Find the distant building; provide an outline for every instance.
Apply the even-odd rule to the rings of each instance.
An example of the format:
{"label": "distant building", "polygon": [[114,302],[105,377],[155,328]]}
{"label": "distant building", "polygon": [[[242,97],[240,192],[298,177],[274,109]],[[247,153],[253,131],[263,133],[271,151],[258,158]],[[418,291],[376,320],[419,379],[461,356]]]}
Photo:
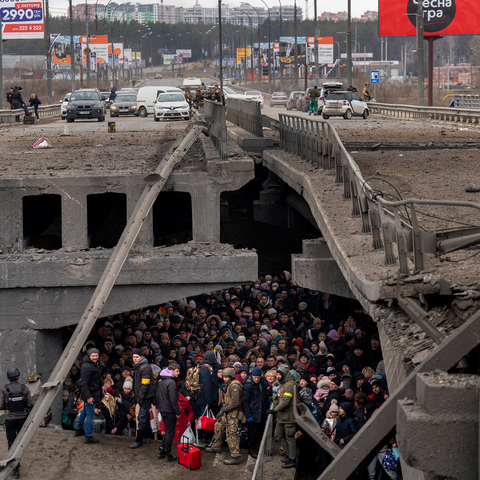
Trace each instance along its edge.
{"label": "distant building", "polygon": [[[340,21],[346,21],[348,18],[348,12],[339,12],[335,13],[331,12],[325,12],[320,15],[319,19],[322,20],[337,22]],[[378,19],[378,11],[367,11],[358,18],[354,18],[353,20],[366,22],[369,21],[373,21]]]}
{"label": "distant building", "polygon": [[362,14],[360,18],[354,20],[358,20],[366,22],[367,21],[373,21],[378,19],[378,12],[376,11],[367,11],[363,14]]}

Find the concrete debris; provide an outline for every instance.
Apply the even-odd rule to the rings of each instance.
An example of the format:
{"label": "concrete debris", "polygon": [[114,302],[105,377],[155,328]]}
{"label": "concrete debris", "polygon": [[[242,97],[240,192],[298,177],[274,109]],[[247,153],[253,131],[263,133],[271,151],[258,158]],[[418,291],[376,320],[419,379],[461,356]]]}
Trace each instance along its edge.
{"label": "concrete debris", "polygon": [[480,185],[476,186],[478,185],[476,183],[472,183],[468,185],[467,186],[465,189],[466,192],[471,193],[476,193],[480,192]]}

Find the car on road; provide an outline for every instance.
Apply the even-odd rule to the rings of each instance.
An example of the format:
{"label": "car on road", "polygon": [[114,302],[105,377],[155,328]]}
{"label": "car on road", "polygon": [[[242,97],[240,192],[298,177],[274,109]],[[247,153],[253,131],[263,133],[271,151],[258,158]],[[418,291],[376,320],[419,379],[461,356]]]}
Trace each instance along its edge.
{"label": "car on road", "polygon": [[350,119],[354,116],[360,116],[367,120],[369,113],[368,105],[357,93],[349,91],[334,91],[329,93],[322,110],[323,119],[327,119],[332,116],[342,116],[346,119]]}
{"label": "car on road", "polygon": [[185,98],[184,94],[180,91],[169,91],[158,95],[154,108],[154,121],[160,121],[160,119],[175,119],[173,118],[189,120],[190,118],[190,108]]}
{"label": "car on road", "polygon": [[304,112],[308,112],[310,107],[310,99],[309,94],[313,87],[308,87],[297,100],[296,107],[298,111]]}
{"label": "car on road", "polygon": [[110,107],[110,117],[117,117],[121,115],[135,115],[137,106],[137,96],[132,93],[119,93],[113,102]]}
{"label": "car on road", "polygon": [[[104,98],[101,91],[99,89],[95,88],[80,88],[79,91],[90,92],[95,92],[100,96],[103,108],[103,112],[105,116],[106,114],[107,106],[107,102]],[[110,94],[110,93],[111,92],[107,93]]]}
{"label": "car on road", "polygon": [[287,102],[287,94],[284,92],[274,92],[271,97],[269,104],[270,108],[276,105],[285,106],[286,106]]}
{"label": "car on road", "polygon": [[243,95],[236,92],[234,90],[227,86],[224,86],[223,91],[226,100],[228,100],[230,98],[235,98],[244,99],[244,97]]}
{"label": "car on road", "polygon": [[72,93],[69,102],[67,106],[66,117],[68,123],[72,123],[77,119],[96,119],[100,122],[104,122],[105,118],[104,103],[99,92],[94,89],[87,90],[77,90]]}
{"label": "car on road", "polygon": [[338,91],[343,89],[343,82],[332,81],[328,82],[322,83],[322,87],[320,91],[320,96],[318,102],[317,114],[321,114],[324,104],[330,92],[334,91]]}
{"label": "car on road", "polygon": [[71,96],[71,93],[67,93],[65,96],[63,101],[61,105],[61,118],[64,119],[66,118],[67,106]]}
{"label": "car on road", "polygon": [[244,93],[242,98],[251,100],[259,102],[262,107],[264,103],[264,99],[261,92],[257,91],[250,90],[245,92]]}
{"label": "car on road", "polygon": [[142,87],[138,90],[137,99],[137,109],[136,114],[142,116],[140,117],[145,117],[149,114],[154,114],[154,107],[159,95],[162,93],[173,92],[180,93],[184,94],[180,89],[176,87],[166,86],[149,86],[147,87]]}
{"label": "car on road", "polygon": [[292,91],[289,96],[287,100],[286,107],[287,110],[290,111],[297,108],[297,100],[303,95],[303,91]]}
{"label": "car on road", "polygon": [[156,74],[155,75],[155,79],[161,79],[163,78],[162,74],[158,73]]}

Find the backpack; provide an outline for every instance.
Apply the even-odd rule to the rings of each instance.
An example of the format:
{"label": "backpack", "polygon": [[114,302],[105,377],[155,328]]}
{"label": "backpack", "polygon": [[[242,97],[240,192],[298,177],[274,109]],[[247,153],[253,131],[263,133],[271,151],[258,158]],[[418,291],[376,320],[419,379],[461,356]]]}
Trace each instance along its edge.
{"label": "backpack", "polygon": [[300,400],[307,406],[317,422],[321,422],[321,416],[319,404],[310,391],[305,389],[299,391]]}
{"label": "backpack", "polygon": [[197,396],[200,392],[202,386],[200,382],[199,373],[201,366],[206,366],[210,369],[210,374],[213,374],[213,368],[207,364],[203,365],[197,365],[189,370],[186,377],[185,384],[186,389]]}

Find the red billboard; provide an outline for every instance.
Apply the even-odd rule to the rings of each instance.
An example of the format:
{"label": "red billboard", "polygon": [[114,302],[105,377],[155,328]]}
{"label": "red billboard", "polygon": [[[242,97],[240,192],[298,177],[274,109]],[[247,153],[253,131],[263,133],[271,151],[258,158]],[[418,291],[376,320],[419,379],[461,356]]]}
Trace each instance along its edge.
{"label": "red billboard", "polygon": [[[472,34],[480,34],[480,12],[478,0],[423,0],[424,24],[425,35],[449,35]],[[418,10],[418,0],[379,0],[379,36],[399,36],[416,35],[416,14]]]}

